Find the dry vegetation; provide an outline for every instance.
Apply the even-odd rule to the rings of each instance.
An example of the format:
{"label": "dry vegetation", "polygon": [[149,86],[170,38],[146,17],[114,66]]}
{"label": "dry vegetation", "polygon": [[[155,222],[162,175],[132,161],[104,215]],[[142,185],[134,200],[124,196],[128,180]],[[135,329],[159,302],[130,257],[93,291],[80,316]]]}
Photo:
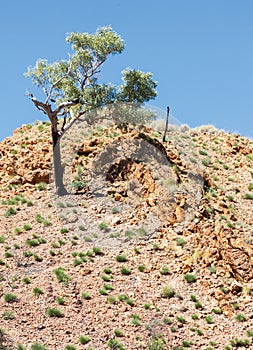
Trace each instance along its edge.
{"label": "dry vegetation", "polygon": [[[157,232],[145,240],[130,240],[136,229],[136,221],[143,220],[156,205],[158,198],[153,196],[157,180],[146,176],[142,183],[145,193],[144,204],[131,212],[121,211],[128,195],[124,183],[131,180],[131,171],[137,180],[142,181],[143,168],[133,164],[128,169],[128,177],[124,179],[122,167],[116,182],[109,185],[110,190],[106,201],[95,201],[87,189],[76,195],[79,212],[67,217],[60,217],[61,203],[55,206],[49,179],[51,157],[49,124],[39,122],[33,126],[25,125],[15,131],[13,135],[0,143],[0,344],[0,349],[58,350],[103,349],[203,349],[207,350],[216,349],[253,348],[253,143],[245,137],[212,129],[173,131],[168,133],[168,142],[162,144],[162,134],[149,128],[141,131],[150,138],[158,140],[155,147],[165,147],[167,156],[172,159],[177,176],[183,181],[188,166],[198,167],[204,179],[200,203],[194,206],[194,214],[187,207],[192,206],[183,195],[175,201],[167,219],[163,220]],[[101,152],[112,143],[127,138],[131,140],[139,136],[135,129],[123,134],[119,129],[97,129],[81,146],[73,164],[74,171],[79,168],[80,177],[84,176],[80,169],[87,169]],[[126,244],[107,246],[101,238],[101,233],[110,236],[117,228],[127,236]],[[89,219],[79,226],[77,217],[80,213]],[[95,230],[93,238],[85,236],[87,228]],[[105,222],[106,207],[110,207],[110,220]],[[191,216],[185,225],[187,209]]]}

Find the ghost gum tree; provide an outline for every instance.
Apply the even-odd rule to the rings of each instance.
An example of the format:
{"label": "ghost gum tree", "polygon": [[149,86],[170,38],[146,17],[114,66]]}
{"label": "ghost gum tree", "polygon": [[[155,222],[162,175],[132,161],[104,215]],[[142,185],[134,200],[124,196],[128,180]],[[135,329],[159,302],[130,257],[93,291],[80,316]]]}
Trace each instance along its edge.
{"label": "ghost gum tree", "polygon": [[[86,113],[97,107],[104,106],[118,102],[133,102],[140,105],[147,101],[156,97],[156,89],[157,83],[153,81],[151,73],[147,73],[137,70],[126,69],[122,73],[123,84],[117,87],[110,84],[100,84],[98,75],[103,65],[109,56],[121,53],[124,49],[124,42],[121,37],[109,26],[98,28],[94,34],[84,33],[72,33],[66,37],[66,41],[71,45],[72,50],[68,60],[62,60],[51,63],[44,59],[39,59],[34,67],[29,67],[24,76],[31,78],[33,83],[42,90],[45,96],[44,100],[39,100],[31,93],[27,93],[36,108],[48,116],[51,124],[53,151],[54,173],[56,190],[59,195],[63,195],[67,193],[63,183],[63,169],[61,164],[60,141],[63,134],[72,126],[75,121]],[[62,122],[58,123],[61,117]]]}

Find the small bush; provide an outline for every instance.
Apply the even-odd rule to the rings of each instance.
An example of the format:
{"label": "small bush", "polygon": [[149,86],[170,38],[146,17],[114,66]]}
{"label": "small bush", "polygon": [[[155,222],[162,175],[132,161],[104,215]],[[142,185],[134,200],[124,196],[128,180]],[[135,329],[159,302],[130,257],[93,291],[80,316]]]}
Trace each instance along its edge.
{"label": "small bush", "polygon": [[86,300],[90,300],[91,299],[91,295],[87,292],[83,292],[82,294],[82,298],[84,298]]}
{"label": "small bush", "polygon": [[38,239],[29,239],[27,240],[26,241],[26,245],[31,246],[29,247],[34,247],[39,245],[40,243]]}
{"label": "small bush", "polygon": [[211,316],[207,316],[205,319],[208,324],[213,324],[214,323],[212,317]]}
{"label": "small bush", "polygon": [[174,296],[175,295],[175,291],[173,287],[168,285],[166,287],[165,285],[162,289],[161,296],[164,298],[170,298]]}
{"label": "small bush", "polygon": [[36,343],[35,343],[31,345],[31,350],[47,350],[46,346],[42,344]]}
{"label": "small bush", "polygon": [[247,317],[243,314],[238,314],[235,318],[237,322],[243,322],[247,320]]}
{"label": "small bush", "polygon": [[109,225],[105,222],[101,222],[98,226],[98,228],[102,231],[109,232],[110,230]]}
{"label": "small bush", "polygon": [[186,274],[185,273],[184,278],[187,283],[192,283],[196,282],[197,279],[195,275],[193,274],[188,274],[190,273]]}
{"label": "small bush", "polygon": [[107,346],[112,349],[115,350],[125,350],[124,346],[122,344],[118,339],[113,338],[111,339],[107,342]]}
{"label": "small bush", "polygon": [[10,293],[8,293],[4,295],[4,301],[9,303],[16,302],[18,299],[16,294]]}
{"label": "small bush", "polygon": [[57,308],[52,308],[47,310],[47,315],[50,317],[55,317],[60,318],[58,317],[63,317],[63,314],[61,310]]}
{"label": "small bush", "polygon": [[249,344],[250,346],[250,340],[248,339],[242,339],[234,338],[236,339],[232,339],[230,342],[231,346],[234,347],[240,347],[244,346],[248,347]]}
{"label": "small bush", "polygon": [[186,322],[185,318],[182,316],[178,316],[177,315],[176,320],[182,324],[185,324]]}
{"label": "small bush", "polygon": [[15,319],[15,316],[13,312],[11,311],[6,311],[4,312],[3,312],[2,316],[4,320],[10,320]]}
{"label": "small bush", "polygon": [[83,345],[88,344],[91,340],[89,336],[85,336],[83,335],[79,337],[78,341]]}
{"label": "small bush", "polygon": [[40,289],[41,288],[35,287],[32,292],[34,296],[39,296],[45,293]]}
{"label": "small bush", "polygon": [[146,267],[143,263],[142,265],[140,265],[139,264],[138,269],[140,272],[144,272]]}
{"label": "small bush", "polygon": [[253,194],[249,193],[245,193],[247,194],[243,195],[243,198],[246,199],[253,200]]}
{"label": "small bush", "polygon": [[57,297],[56,302],[60,305],[64,305],[65,303],[66,302],[64,297]]}
{"label": "small bush", "polygon": [[76,346],[71,344],[69,344],[65,346],[65,350],[76,350]]}
{"label": "small bush", "polygon": [[120,255],[116,256],[116,261],[119,262],[126,262],[128,260],[126,256],[124,255]]}
{"label": "small bush", "polygon": [[125,302],[127,302],[125,303],[131,306],[134,306],[135,302],[132,298],[127,298]]}
{"label": "small bush", "polygon": [[9,216],[14,215],[18,212],[12,207],[9,207],[11,208],[8,208],[4,215],[6,218],[11,217]]}
{"label": "small bush", "polygon": [[120,271],[121,271],[121,274],[126,275],[130,275],[131,274],[131,270],[126,267],[122,267]]}
{"label": "small bush", "polygon": [[178,246],[182,246],[183,247],[187,242],[181,237],[177,237],[175,240]]}
{"label": "small bush", "polygon": [[98,247],[93,247],[93,251],[95,255],[103,255],[102,249]]}
{"label": "small bush", "polygon": [[70,276],[69,276],[65,273],[65,269],[62,267],[60,267],[56,269],[55,268],[54,272],[56,276],[58,281],[62,283],[66,283],[65,284],[69,282],[70,280]]}
{"label": "small bush", "polygon": [[41,182],[36,185],[36,189],[40,191],[45,190],[46,190],[46,183],[45,182]]}
{"label": "small bush", "polygon": [[195,295],[191,295],[190,297],[193,302],[197,302],[198,301],[196,296]]}
{"label": "small bush", "polygon": [[130,323],[133,325],[138,326],[142,325],[141,324],[141,320],[139,315],[134,314],[133,316],[132,314],[132,319]]}
{"label": "small bush", "polygon": [[160,271],[161,275],[168,275],[169,273],[169,268],[167,267],[163,267]]}
{"label": "small bush", "polygon": [[115,336],[119,337],[123,337],[124,336],[123,331],[119,329],[115,329],[114,332]]}
{"label": "small bush", "polygon": [[195,308],[198,309],[203,309],[203,307],[201,303],[202,302],[197,301],[195,304]]}

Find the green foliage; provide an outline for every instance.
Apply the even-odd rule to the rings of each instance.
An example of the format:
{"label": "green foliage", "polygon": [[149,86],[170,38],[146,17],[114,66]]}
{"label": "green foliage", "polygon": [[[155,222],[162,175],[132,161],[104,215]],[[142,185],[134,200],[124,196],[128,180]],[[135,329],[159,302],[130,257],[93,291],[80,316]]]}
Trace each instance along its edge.
{"label": "green foliage", "polygon": [[64,297],[57,297],[56,302],[60,305],[64,305],[65,303],[66,302]]}
{"label": "green foliage", "polygon": [[14,302],[18,300],[17,295],[12,293],[8,293],[4,295],[4,301],[9,303]]}
{"label": "green foliage", "polygon": [[90,294],[88,292],[84,292],[83,291],[82,296],[85,300],[90,300],[91,298]]}
{"label": "green foliage", "polygon": [[126,262],[128,260],[126,256],[124,255],[120,255],[116,256],[116,261],[119,262]]}
{"label": "green foliage", "polygon": [[[66,40],[72,47],[72,53],[67,61],[61,60],[50,64],[46,59],[39,59],[36,63],[35,67],[30,67],[25,75],[29,78],[31,78],[33,83],[44,91],[46,95],[46,103],[50,100],[54,100],[60,112],[59,104],[63,104],[62,108],[71,110],[72,114],[77,115],[90,109],[108,104],[117,101],[143,103],[156,97],[156,89],[157,83],[153,81],[151,73],[144,73],[138,70],[127,69],[122,72],[123,78],[123,83],[118,89],[114,86],[110,84],[98,84],[98,75],[103,65],[109,56],[121,53],[124,48],[124,43],[120,36],[109,26],[98,28],[94,34],[73,32],[68,35]],[[44,106],[40,106],[42,110]]]}
{"label": "green foliage", "polygon": [[238,314],[235,318],[237,322],[243,322],[247,320],[247,317],[243,314]]}
{"label": "green foliage", "polygon": [[69,344],[65,346],[65,350],[76,350],[76,346],[71,344]]}
{"label": "green foliage", "polygon": [[173,287],[169,285],[167,285],[162,288],[161,296],[164,298],[170,298],[174,296],[175,295],[175,291]]}
{"label": "green foliage", "polygon": [[196,282],[197,279],[195,275],[194,274],[190,274],[188,273],[184,275],[184,279],[187,281],[185,282],[192,283]]}
{"label": "green foliage", "polygon": [[31,345],[31,350],[47,350],[46,346],[42,344],[36,343],[35,343]]}
{"label": "green foliage", "polygon": [[246,346],[247,348],[249,344],[250,346],[250,339],[242,339],[234,338],[236,339],[232,339],[230,342],[231,346],[234,347],[243,347]]}
{"label": "green foliage", "polygon": [[124,335],[122,330],[120,329],[115,329],[114,332],[115,336],[119,337],[123,337],[123,335]]}
{"label": "green foliage", "polygon": [[39,296],[45,293],[40,289],[41,288],[35,287],[32,292],[34,296]]}
{"label": "green foliage", "polygon": [[65,269],[62,267],[60,267],[56,269],[55,268],[54,272],[56,276],[58,281],[62,283],[67,284],[70,280],[70,276],[69,276],[65,273]]}
{"label": "green foliage", "polygon": [[14,315],[13,311],[8,311],[8,310],[4,312],[3,312],[2,316],[4,320],[10,320],[15,319],[15,315]]}
{"label": "green foliage", "polygon": [[120,271],[121,271],[121,274],[126,275],[130,275],[131,274],[131,270],[130,269],[126,267],[122,267]]}
{"label": "green foliage", "polygon": [[61,310],[57,308],[51,308],[47,310],[47,315],[50,317],[58,317],[58,318],[63,316],[63,314]]}
{"label": "green foliage", "polygon": [[89,336],[87,336],[81,335],[78,340],[79,340],[79,342],[83,345],[88,344],[91,340]]}
{"label": "green foliage", "polygon": [[167,267],[163,267],[160,271],[161,275],[168,275],[169,273],[169,268]]}
{"label": "green foliage", "polygon": [[139,315],[135,314],[133,314],[132,317],[132,319],[130,323],[135,326],[140,326],[141,324],[141,319]]}
{"label": "green foliage", "polygon": [[11,215],[15,215],[17,213],[15,209],[13,207],[9,207],[5,213],[4,216],[7,218],[11,216]]}
{"label": "green foliage", "polygon": [[114,350],[125,350],[125,348],[119,340],[114,338],[111,338],[107,343],[108,347]]}
{"label": "green foliage", "polygon": [[122,71],[123,79],[124,83],[120,86],[118,94],[118,100],[121,101],[126,102],[143,103],[148,101],[151,99],[155,98],[157,94],[155,88],[156,90],[157,83],[152,80],[152,73],[146,73],[136,70],[127,69]]}
{"label": "green foliage", "polygon": [[244,195],[243,196],[244,199],[248,199],[253,200],[253,194],[249,193],[247,193]]}

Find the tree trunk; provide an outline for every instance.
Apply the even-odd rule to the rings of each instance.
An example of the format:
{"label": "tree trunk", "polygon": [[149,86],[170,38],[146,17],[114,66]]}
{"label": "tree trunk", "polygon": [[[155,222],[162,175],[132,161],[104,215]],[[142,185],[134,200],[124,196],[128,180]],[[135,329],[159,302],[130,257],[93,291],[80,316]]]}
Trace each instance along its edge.
{"label": "tree trunk", "polygon": [[57,195],[65,195],[68,193],[64,185],[63,180],[63,170],[61,162],[60,140],[61,139],[60,135],[56,132],[52,131],[53,149],[53,156],[54,174],[54,178],[56,190]]}

